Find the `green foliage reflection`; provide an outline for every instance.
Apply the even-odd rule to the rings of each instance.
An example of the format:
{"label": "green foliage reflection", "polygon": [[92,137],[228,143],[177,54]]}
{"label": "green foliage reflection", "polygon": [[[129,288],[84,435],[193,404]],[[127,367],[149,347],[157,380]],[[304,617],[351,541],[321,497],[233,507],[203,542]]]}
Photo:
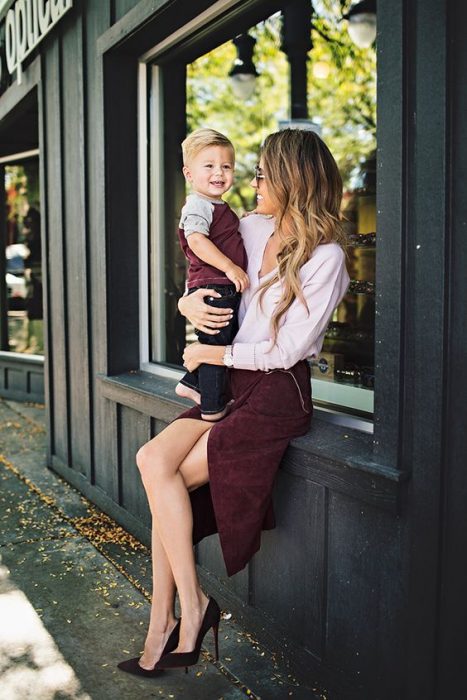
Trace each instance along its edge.
{"label": "green foliage reflection", "polygon": [[[286,56],[280,49],[281,14],[277,13],[248,30],[256,40],[254,61],[260,75],[253,96],[245,102],[238,100],[231,89],[228,73],[236,56],[235,46],[229,41],[199,58],[187,67],[187,119],[189,131],[202,126],[215,128],[229,136],[235,145],[237,153],[236,183],[226,198],[236,210],[253,209],[254,194],[249,186],[260,145],[266,135],[279,127],[279,122],[289,118],[289,70]],[[360,165],[376,149],[376,54],[373,48],[361,50],[353,44],[348,35],[345,23],[339,20],[349,3],[332,0],[314,1],[315,13],[312,29],[313,48],[309,55],[308,86],[308,105],[310,118],[319,126],[322,136],[331,149],[340,167],[346,189],[353,189],[353,179]]]}

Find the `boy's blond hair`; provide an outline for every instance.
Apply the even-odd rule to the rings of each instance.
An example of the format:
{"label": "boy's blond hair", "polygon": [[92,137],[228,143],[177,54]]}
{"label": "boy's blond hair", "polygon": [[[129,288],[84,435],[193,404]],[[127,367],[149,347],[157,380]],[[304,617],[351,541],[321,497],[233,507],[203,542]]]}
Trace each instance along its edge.
{"label": "boy's blond hair", "polygon": [[226,147],[231,149],[234,156],[235,156],[235,152],[233,144],[227,137],[213,129],[207,128],[199,128],[191,133],[181,144],[183,156],[183,162],[185,166],[202,150],[207,147],[216,146]]}

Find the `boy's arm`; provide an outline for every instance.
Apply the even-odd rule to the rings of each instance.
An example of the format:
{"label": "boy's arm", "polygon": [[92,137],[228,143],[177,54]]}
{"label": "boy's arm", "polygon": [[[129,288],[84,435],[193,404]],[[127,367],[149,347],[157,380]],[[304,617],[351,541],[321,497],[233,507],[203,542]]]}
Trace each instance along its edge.
{"label": "boy's arm", "polygon": [[234,265],[230,259],[219,250],[215,244],[203,233],[194,232],[185,238],[190,249],[204,262],[226,273],[228,269]]}
{"label": "boy's arm", "polygon": [[206,235],[197,232],[193,232],[186,237],[187,243],[191,250],[204,262],[222,271],[235,286],[237,291],[243,292],[249,285],[249,280],[245,271],[234,263],[218,249]]}
{"label": "boy's arm", "polygon": [[182,210],[180,225],[184,230],[186,242],[189,248],[204,262],[215,267],[225,273],[226,269],[232,264],[229,258],[221,253],[217,247],[209,239],[210,231],[210,227],[212,223],[214,205],[210,202],[202,199],[195,195],[190,195],[187,199],[186,203]]}
{"label": "boy's arm", "polygon": [[184,229],[185,237],[188,246],[199,259],[224,273],[229,280],[235,285],[237,291],[244,291],[249,285],[249,280],[246,272],[236,265],[213,244],[209,237],[213,214],[213,204],[194,195],[190,195],[182,211],[180,227]]}

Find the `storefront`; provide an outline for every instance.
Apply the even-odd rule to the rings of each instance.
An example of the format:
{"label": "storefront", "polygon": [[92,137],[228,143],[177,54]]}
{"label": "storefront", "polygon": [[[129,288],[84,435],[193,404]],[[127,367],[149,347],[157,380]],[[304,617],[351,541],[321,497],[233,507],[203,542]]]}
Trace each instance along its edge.
{"label": "storefront", "polygon": [[464,94],[462,80],[467,54],[460,37],[465,11],[460,3],[378,0],[376,45],[370,32],[376,3],[363,2],[364,34],[347,30],[357,17],[355,3],[332,0],[182,2],[178,0],[6,0],[0,12],[3,51],[0,102],[0,166],[6,194],[1,206],[2,238],[0,309],[0,396],[46,401],[49,436],[49,465],[146,542],[151,519],[134,462],[137,448],[171,421],[183,407],[174,394],[184,344],[193,339],[193,330],[176,312],[176,302],[184,288],[185,268],[175,234],[186,185],[181,174],[180,143],[190,129],[206,124],[229,134],[237,148],[236,181],[228,200],[239,212],[254,207],[249,184],[263,137],[286,124],[319,131],[335,155],[344,179],[343,211],[349,242],[350,291],[332,317],[321,356],[312,359],[315,417],[310,434],[291,444],[281,469],[275,495],[279,527],[264,537],[262,549],[245,571],[227,580],[216,539],[198,546],[198,560],[208,585],[218,589],[255,632],[272,634],[270,643],[330,692],[330,699],[385,700],[443,698],[463,681],[453,670],[462,647],[458,613],[465,610],[461,586],[467,584],[457,553],[465,550],[465,530],[455,525],[466,492],[461,435],[465,432],[465,255],[465,203],[462,190],[466,146],[461,137]]}
{"label": "storefront", "polygon": [[[38,104],[36,91],[29,88],[27,94],[23,91],[15,107],[2,103],[0,139],[0,180],[4,193],[0,207],[2,222],[0,272],[3,283],[0,290],[0,388],[2,395],[23,400],[42,401],[44,393],[43,366],[44,362],[42,265],[41,224],[41,197],[39,171],[38,124]],[[6,87],[4,78],[1,86]]]}

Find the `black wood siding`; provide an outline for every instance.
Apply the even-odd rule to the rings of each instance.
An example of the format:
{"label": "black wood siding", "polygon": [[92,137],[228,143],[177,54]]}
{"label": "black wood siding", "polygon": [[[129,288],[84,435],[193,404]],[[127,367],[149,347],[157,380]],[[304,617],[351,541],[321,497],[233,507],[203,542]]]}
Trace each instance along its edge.
{"label": "black wood siding", "polygon": [[[310,675],[333,689],[329,698],[368,700],[444,700],[443,683],[465,683],[449,661],[452,638],[461,639],[455,623],[466,604],[462,586],[456,584],[459,567],[455,545],[466,547],[455,521],[465,511],[466,471],[462,469],[466,402],[459,380],[465,380],[466,224],[462,186],[467,154],[458,148],[465,133],[465,98],[461,98],[467,49],[461,47],[462,10],[435,1],[379,0],[379,86],[377,360],[375,439],[315,420],[309,435],[292,443],[282,467],[275,492],[278,529],[265,535],[261,551],[244,571],[227,581],[216,537],[198,547],[198,559],[213,585],[222,585],[225,598],[246,604],[249,625],[273,629],[277,646],[308,666]],[[136,68],[138,55],[212,3],[121,0],[82,0],[57,26],[41,49],[41,148],[46,222],[47,294],[47,383],[50,465],[144,540],[149,538],[150,515],[135,465],[136,449],[174,418],[183,406],[174,399],[173,382],[139,373],[138,322]],[[251,13],[259,3],[240,3]],[[458,34],[458,44],[452,48],[449,37]]]}
{"label": "black wood siding", "polygon": [[42,403],[44,399],[44,375],[42,358],[38,359],[27,357],[19,357],[8,352],[0,358],[0,397],[20,401],[38,402]]}

